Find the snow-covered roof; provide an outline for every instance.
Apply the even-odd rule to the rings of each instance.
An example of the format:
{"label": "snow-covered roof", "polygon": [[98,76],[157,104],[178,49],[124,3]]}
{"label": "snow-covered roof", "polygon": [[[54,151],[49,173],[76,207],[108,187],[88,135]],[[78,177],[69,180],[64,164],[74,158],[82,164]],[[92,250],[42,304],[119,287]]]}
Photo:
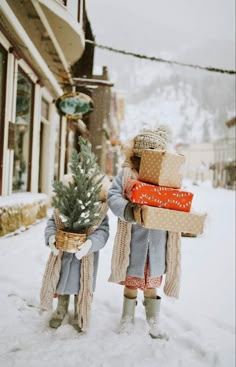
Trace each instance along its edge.
{"label": "snow-covered roof", "polygon": [[32,204],[41,200],[48,200],[48,195],[41,193],[33,193],[27,192],[25,193],[13,193],[12,195],[6,196],[0,196],[0,208],[2,207],[6,207],[19,205],[19,206],[28,204]]}

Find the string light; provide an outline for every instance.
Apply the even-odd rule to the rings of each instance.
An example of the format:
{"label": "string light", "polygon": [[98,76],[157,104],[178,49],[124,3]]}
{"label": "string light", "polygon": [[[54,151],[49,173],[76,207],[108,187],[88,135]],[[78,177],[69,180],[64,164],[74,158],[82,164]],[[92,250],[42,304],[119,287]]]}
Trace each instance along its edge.
{"label": "string light", "polygon": [[193,68],[197,69],[204,70],[211,72],[214,72],[226,74],[232,74],[230,75],[236,74],[236,70],[227,70],[222,68],[210,67],[206,67],[198,65],[192,64],[171,60],[169,60],[157,57],[149,56],[132,52],[114,48],[109,46],[98,44],[93,41],[89,40],[85,40],[85,42],[91,44],[95,47],[113,52],[122,54],[128,56],[132,56],[140,59],[144,59],[152,61],[165,63],[172,64],[180,66]]}

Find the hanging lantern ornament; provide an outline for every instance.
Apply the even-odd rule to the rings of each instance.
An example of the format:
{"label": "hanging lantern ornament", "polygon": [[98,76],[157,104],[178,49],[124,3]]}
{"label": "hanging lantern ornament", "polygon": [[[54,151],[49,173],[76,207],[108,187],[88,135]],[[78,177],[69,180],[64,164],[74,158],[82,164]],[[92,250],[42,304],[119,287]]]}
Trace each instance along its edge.
{"label": "hanging lantern ornament", "polygon": [[73,93],[67,93],[63,95],[56,100],[56,106],[60,114],[67,117],[68,118],[75,119],[79,119],[93,111],[94,105],[93,100],[87,95],[83,93],[75,92],[71,92]]}

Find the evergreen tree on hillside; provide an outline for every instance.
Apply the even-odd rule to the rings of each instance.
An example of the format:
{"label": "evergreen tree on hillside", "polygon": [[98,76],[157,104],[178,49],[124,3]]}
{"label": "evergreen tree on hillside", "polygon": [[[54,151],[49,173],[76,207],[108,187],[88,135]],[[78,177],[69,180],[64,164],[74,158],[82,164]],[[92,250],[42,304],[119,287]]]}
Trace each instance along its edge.
{"label": "evergreen tree on hillside", "polygon": [[52,202],[58,210],[66,231],[78,233],[86,233],[87,229],[94,224],[98,217],[100,208],[99,203],[99,195],[102,186],[101,183],[103,177],[97,163],[97,158],[91,150],[91,145],[89,141],[79,137],[80,152],[78,153],[75,149],[72,153],[70,166],[74,183],[63,184],[60,180],[53,183],[53,190],[56,195]]}

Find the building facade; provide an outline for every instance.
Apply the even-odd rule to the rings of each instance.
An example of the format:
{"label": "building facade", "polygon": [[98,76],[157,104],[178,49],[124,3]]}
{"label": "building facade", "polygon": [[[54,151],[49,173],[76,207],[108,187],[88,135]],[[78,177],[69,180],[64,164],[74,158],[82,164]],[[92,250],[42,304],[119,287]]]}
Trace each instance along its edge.
{"label": "building facade", "polygon": [[54,101],[65,92],[64,84],[68,86],[73,83],[70,66],[80,58],[85,48],[85,39],[83,25],[84,13],[84,0],[78,1],[37,0],[27,1],[1,0],[0,5],[0,126],[0,195],[5,196],[17,192],[26,192],[51,194],[51,183],[53,179],[61,178],[64,173],[64,166],[66,146],[66,118],[58,116]]}
{"label": "building facade", "polygon": [[[117,167],[118,157],[120,153],[120,142],[119,138],[120,134],[120,124],[124,118],[124,114],[121,113],[121,107],[123,100],[123,96],[112,90],[113,84],[109,79],[107,67],[103,66],[101,74],[92,74],[89,79],[83,78],[84,87],[78,87],[77,90],[83,92],[84,88],[87,94],[91,97],[94,103],[94,111],[83,119],[88,130],[88,137],[92,145],[92,149],[98,159],[98,163],[102,171],[109,176],[114,176],[117,172]],[[81,84],[81,79],[75,77],[74,81]]]}
{"label": "building facade", "polygon": [[[70,172],[69,164],[73,148],[79,149],[77,137],[81,135],[91,141],[93,150],[98,158],[98,162],[103,172],[111,176],[115,174],[119,152],[119,109],[117,109],[118,97],[111,89],[113,85],[109,80],[107,69],[104,67],[101,75],[93,75],[94,44],[85,43],[85,39],[95,41],[85,7],[85,0],[0,0],[0,7],[0,236],[13,231],[22,226],[27,226],[46,215],[47,202],[52,196],[52,182],[56,179],[61,180],[64,174]],[[92,98],[94,103],[94,111],[80,120],[66,117],[58,113],[55,102],[67,92],[84,92]]]}
{"label": "building facade", "polygon": [[66,118],[59,115],[55,106],[56,99],[72,89],[73,81],[71,70],[71,65],[81,58],[85,48],[84,19],[85,8],[83,0],[76,1],[72,0],[63,1],[55,0],[0,0],[0,7],[0,236],[28,226],[37,220],[46,216],[48,203],[52,193],[52,183],[54,179],[61,179],[64,174],[67,148],[67,138],[68,124]]}

